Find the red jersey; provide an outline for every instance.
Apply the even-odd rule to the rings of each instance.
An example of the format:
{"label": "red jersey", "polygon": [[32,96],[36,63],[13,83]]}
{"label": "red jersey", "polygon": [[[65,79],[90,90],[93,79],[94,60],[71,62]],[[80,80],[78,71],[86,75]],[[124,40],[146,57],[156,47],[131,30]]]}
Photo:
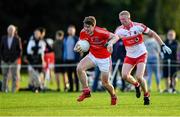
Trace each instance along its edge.
{"label": "red jersey", "polygon": [[102,28],[96,26],[94,30],[94,31],[93,35],[88,35],[90,34],[86,33],[84,29],[81,30],[80,35],[80,40],[86,40],[88,41],[90,45],[90,49],[89,51],[97,58],[107,58],[112,54],[108,52],[106,47],[104,46],[107,42],[110,36],[110,32]]}

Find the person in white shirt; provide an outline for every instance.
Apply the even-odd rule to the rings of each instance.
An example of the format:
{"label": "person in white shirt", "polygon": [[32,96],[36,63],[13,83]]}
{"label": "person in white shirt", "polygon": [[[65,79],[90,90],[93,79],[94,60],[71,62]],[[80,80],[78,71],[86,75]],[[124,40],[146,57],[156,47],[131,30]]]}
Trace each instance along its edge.
{"label": "person in white shirt", "polygon": [[34,81],[34,91],[37,92],[41,89],[43,89],[44,84],[43,83],[44,79],[43,81],[43,76],[42,69],[43,71],[43,66],[45,66],[44,55],[45,48],[46,46],[45,42],[41,38],[41,34],[40,29],[37,28],[34,32],[33,38],[29,40],[27,47],[27,53],[29,56],[29,63],[31,67],[32,77],[32,78]]}

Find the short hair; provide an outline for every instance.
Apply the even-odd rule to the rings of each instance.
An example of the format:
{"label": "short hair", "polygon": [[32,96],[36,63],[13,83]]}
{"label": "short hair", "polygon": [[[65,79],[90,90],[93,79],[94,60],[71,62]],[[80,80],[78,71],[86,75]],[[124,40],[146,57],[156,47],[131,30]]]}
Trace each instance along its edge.
{"label": "short hair", "polygon": [[86,16],[83,22],[85,24],[95,26],[96,24],[96,20],[94,16],[88,16],[87,18]]}
{"label": "short hair", "polygon": [[170,29],[167,34],[172,33],[175,38],[176,36],[176,31],[174,29]]}
{"label": "short hair", "polygon": [[76,29],[75,25],[69,25],[68,28],[72,28]]}
{"label": "short hair", "polygon": [[171,32],[175,34],[176,34],[175,30],[173,29],[171,29],[167,32]]}
{"label": "short hair", "polygon": [[60,36],[64,36],[64,31],[60,30],[58,30],[57,32],[56,30],[56,35]]}
{"label": "short hair", "polygon": [[121,11],[119,14],[119,16],[126,15],[128,19],[129,17],[130,19],[130,12],[125,10]]}
{"label": "short hair", "polygon": [[46,32],[46,29],[43,27],[41,27],[40,30],[41,33]]}
{"label": "short hair", "polygon": [[16,32],[16,26],[11,24],[11,25],[8,26],[7,30],[9,30],[11,28],[15,30]]}
{"label": "short hair", "polygon": [[39,27],[35,29],[40,31],[40,33],[46,32],[46,29],[43,27]]}

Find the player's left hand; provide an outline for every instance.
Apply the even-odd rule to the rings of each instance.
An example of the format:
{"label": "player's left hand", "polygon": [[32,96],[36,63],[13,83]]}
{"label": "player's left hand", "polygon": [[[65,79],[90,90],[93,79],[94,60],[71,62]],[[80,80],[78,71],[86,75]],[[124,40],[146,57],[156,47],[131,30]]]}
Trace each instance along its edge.
{"label": "player's left hand", "polygon": [[107,47],[108,52],[112,53],[113,51],[113,45],[112,44],[108,44]]}
{"label": "player's left hand", "polygon": [[164,44],[161,46],[164,53],[168,52],[166,53],[170,54],[172,53],[172,51],[169,47]]}

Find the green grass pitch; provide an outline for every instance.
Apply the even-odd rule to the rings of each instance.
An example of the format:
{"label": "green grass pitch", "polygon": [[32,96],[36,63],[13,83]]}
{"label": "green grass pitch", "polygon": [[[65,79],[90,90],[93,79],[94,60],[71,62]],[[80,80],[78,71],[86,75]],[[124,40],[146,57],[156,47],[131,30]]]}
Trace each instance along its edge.
{"label": "green grass pitch", "polygon": [[[118,91],[117,93],[118,97],[118,103],[115,107],[110,105],[110,98],[107,92],[102,92],[92,93],[92,96],[80,103],[76,101],[77,98],[80,94],[80,92],[76,93],[58,92],[35,93],[29,92],[19,92],[14,94],[10,93],[0,93],[0,116],[180,116],[180,93],[174,94],[165,94],[159,93],[155,91],[155,82],[152,89],[154,89],[151,93],[151,105],[147,106],[143,106],[143,97],[137,99],[135,96],[135,92],[127,92],[123,93]],[[25,85],[23,82],[22,86]]]}
{"label": "green grass pitch", "polygon": [[46,93],[39,93],[37,94],[29,92],[19,92],[21,93],[11,94],[12,93],[4,94],[0,93],[0,115],[7,116],[16,115],[31,116],[29,115],[37,116],[41,115],[42,116],[52,116],[56,115],[61,116],[61,115],[66,116],[122,116],[126,115],[133,116],[137,116],[141,115],[146,116],[158,115],[169,116],[180,116],[180,94],[166,94],[152,93],[151,96],[151,105],[149,106],[144,106],[142,97],[139,99],[136,98],[134,92],[128,93],[118,93],[118,99],[119,97],[118,104],[115,106],[111,106],[110,103],[110,99],[108,94],[106,93],[92,93],[92,94],[91,98],[89,98],[80,103],[76,101],[77,96],[78,98],[79,93],[58,93],[54,92]]}

